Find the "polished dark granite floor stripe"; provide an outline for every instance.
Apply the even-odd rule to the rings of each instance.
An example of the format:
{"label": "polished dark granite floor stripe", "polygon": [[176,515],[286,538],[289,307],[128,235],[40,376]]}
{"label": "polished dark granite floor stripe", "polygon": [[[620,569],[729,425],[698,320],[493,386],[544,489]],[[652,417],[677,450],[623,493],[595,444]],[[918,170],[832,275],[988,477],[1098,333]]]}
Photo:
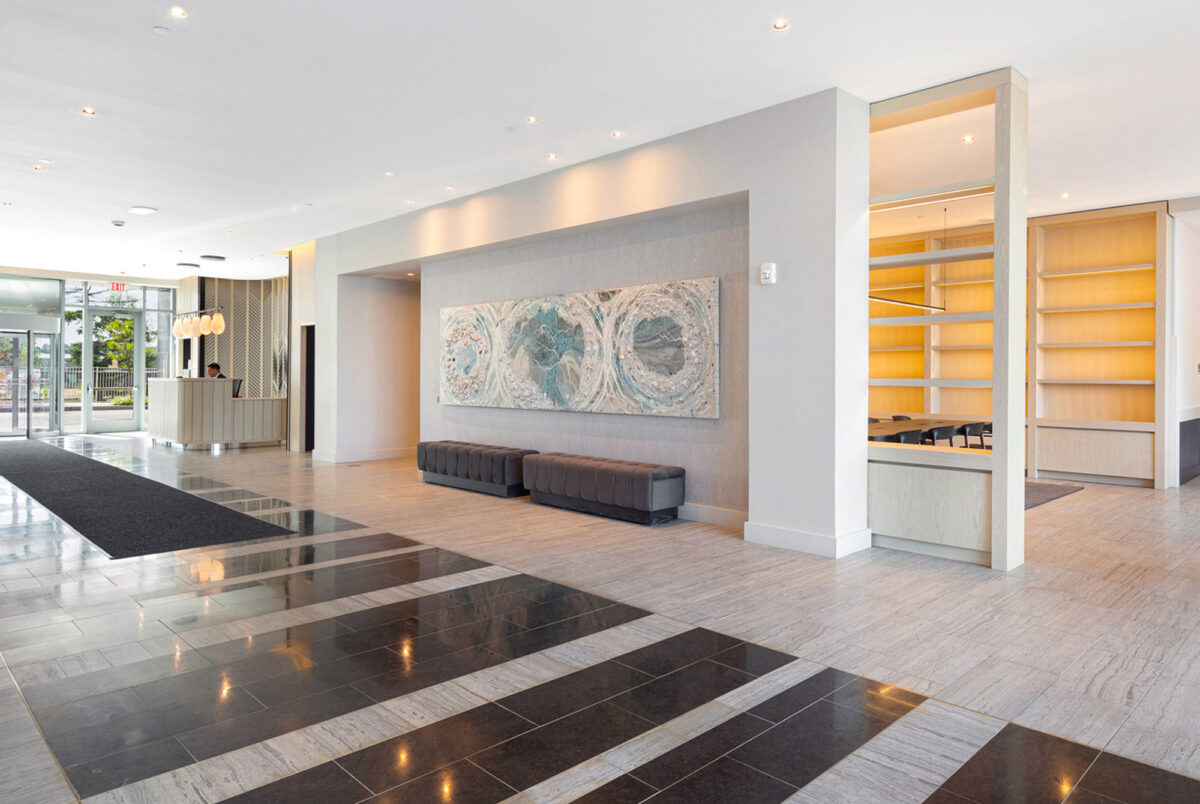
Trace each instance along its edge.
{"label": "polished dark granite floor stripe", "polygon": [[301,535],[316,535],[366,527],[361,524],[310,509],[266,514],[260,514],[257,518]]}
{"label": "polished dark granite floor stripe", "polygon": [[367,800],[364,804],[428,804],[433,801],[442,804],[492,804],[506,800],[516,794],[514,790],[468,760],[462,760],[386,791]]}
{"label": "polished dark granite floor stripe", "polygon": [[943,790],[981,804],[997,801],[1063,801],[1099,756],[1099,750],[1009,723],[977,752],[942,785]]}
{"label": "polished dark granite floor stripe", "polygon": [[630,775],[649,786],[655,791],[667,788],[701,768],[739,747],[760,734],[773,724],[744,712],[695,737],[674,749],[630,771]]}
{"label": "polished dark granite floor stripe", "polygon": [[352,687],[343,686],[297,700],[284,703],[224,721],[179,735],[176,739],[197,759],[205,759],[259,742],[372,705],[374,702]]}
{"label": "polished dark granite floor stripe", "polygon": [[471,757],[472,761],[513,788],[520,789],[531,787],[630,739],[654,728],[655,724],[611,703],[600,703],[516,737]]}
{"label": "polished dark granite floor stripe", "polygon": [[708,660],[702,660],[631,689],[610,699],[610,703],[660,725],[739,687],[755,678],[751,675]]}
{"label": "polished dark granite floor stripe", "polygon": [[336,759],[336,763],[373,791],[382,792],[450,765],[532,729],[533,724],[494,704],[486,704]]}
{"label": "polished dark granite floor stripe", "polygon": [[195,760],[174,737],[143,745],[129,750],[65,768],[68,778],[81,798],[85,798],[192,764]]}
{"label": "polished dark granite floor stripe", "polygon": [[742,644],[740,640],[702,628],[695,628],[635,651],[616,657],[617,661],[647,674],[657,676],[665,675],[694,662],[705,659]]}
{"label": "polished dark granite floor stripe", "polygon": [[[783,716],[782,721],[730,753],[729,757],[795,787],[803,787],[871,739],[897,719],[925,700],[924,696],[904,691],[899,695],[895,689],[871,680],[827,669],[749,711],[754,715],[769,721],[790,709],[796,713]],[[819,700],[811,700],[817,693],[823,693]]]}
{"label": "polished dark granite floor stripe", "polygon": [[307,801],[322,804],[354,804],[371,795],[370,791],[334,762],[328,762],[231,798],[222,800],[224,804],[277,804]]}
{"label": "polished dark granite floor stripe", "polygon": [[192,493],[210,501],[222,503],[240,500],[255,499],[261,498],[265,495],[245,489],[236,488],[229,488],[225,489],[215,489],[197,490]]}
{"label": "polished dark granite floor stripe", "polygon": [[94,725],[59,730],[52,734],[47,731],[47,741],[61,764],[68,766],[116,753],[147,743],[264,709],[264,704],[248,693],[238,688],[180,703],[174,703],[151,710],[134,711],[110,717]]}
{"label": "polished dark granite floor stripe", "polygon": [[607,661],[575,672],[532,688],[500,699],[498,704],[537,724],[544,724],[619,694],[652,679],[652,677],[614,661]]}
{"label": "polished dark granite floor stripe", "polygon": [[637,804],[643,801],[656,792],[655,788],[649,786],[630,775],[626,774],[619,777],[589,793],[573,800],[575,804]]}
{"label": "polished dark granite floor stripe", "polygon": [[258,499],[253,499],[243,500],[225,503],[226,506],[235,510],[245,513],[291,507],[292,503],[278,498],[264,498]]}
{"label": "polished dark granite floor stripe", "polygon": [[1081,791],[1096,793],[1126,804],[1152,804],[1169,801],[1183,801],[1200,802],[1200,781],[1109,753],[1101,753],[1079,782],[1076,791],[1071,800],[1075,801]]}
{"label": "polished dark granite floor stripe", "polygon": [[207,583],[214,580],[231,579],[246,575],[302,567],[313,564],[415,546],[419,543],[411,539],[391,533],[378,533],[365,536],[353,536],[345,539],[241,555],[200,560],[184,567],[188,574],[184,576],[193,581]]}
{"label": "polished dark granite floor stripe", "polygon": [[[796,792],[797,787],[725,756],[647,800],[656,804],[667,804],[674,801],[680,804],[694,804],[706,801],[735,801],[741,804],[773,804],[787,800]],[[718,797],[713,798],[714,791]]]}
{"label": "polished dark granite floor stripe", "polygon": [[501,641],[493,642],[488,646],[509,658],[518,658],[567,642],[650,615],[648,611],[623,604],[616,604],[542,627],[521,632]]}

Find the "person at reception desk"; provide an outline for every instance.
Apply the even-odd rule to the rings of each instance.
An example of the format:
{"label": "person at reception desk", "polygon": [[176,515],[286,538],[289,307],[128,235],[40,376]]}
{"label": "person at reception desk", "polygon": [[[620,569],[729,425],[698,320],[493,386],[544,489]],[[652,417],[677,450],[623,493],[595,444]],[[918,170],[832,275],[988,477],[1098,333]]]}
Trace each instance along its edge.
{"label": "person at reception desk", "polygon": [[207,377],[212,378],[223,379],[227,378],[221,371],[219,364],[214,362],[209,364],[206,369]]}

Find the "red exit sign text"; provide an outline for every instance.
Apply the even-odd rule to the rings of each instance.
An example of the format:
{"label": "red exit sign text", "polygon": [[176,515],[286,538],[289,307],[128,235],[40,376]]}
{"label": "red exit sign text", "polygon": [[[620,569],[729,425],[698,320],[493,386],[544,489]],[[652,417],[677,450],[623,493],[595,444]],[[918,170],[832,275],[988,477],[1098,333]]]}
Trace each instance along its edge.
{"label": "red exit sign text", "polygon": [[126,289],[126,283],[116,282],[112,282],[110,288],[110,292],[124,292]]}

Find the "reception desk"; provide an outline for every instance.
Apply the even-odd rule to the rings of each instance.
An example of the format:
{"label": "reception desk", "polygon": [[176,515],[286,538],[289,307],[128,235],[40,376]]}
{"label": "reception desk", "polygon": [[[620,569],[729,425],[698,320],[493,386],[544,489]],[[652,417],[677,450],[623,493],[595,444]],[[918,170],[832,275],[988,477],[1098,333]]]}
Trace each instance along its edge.
{"label": "reception desk", "polygon": [[286,398],[233,398],[234,380],[230,379],[150,379],[149,384],[149,434],[154,441],[201,448],[216,445],[239,446],[277,444],[286,439]]}

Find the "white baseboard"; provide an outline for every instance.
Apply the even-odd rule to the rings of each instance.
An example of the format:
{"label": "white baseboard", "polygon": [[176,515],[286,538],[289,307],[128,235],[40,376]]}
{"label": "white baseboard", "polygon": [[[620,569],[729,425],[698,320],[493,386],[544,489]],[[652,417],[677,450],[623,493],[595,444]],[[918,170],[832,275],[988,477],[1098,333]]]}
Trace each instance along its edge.
{"label": "white baseboard", "polygon": [[334,451],[314,449],[313,454],[313,461],[333,463],[341,463],[412,458],[416,457],[416,446],[363,450]]}
{"label": "white baseboard", "polygon": [[750,522],[746,522],[744,528],[744,537],[746,541],[800,551],[833,558],[839,558],[870,547],[872,543],[870,528],[864,529],[838,537],[773,526]]}
{"label": "white baseboard", "polygon": [[741,529],[746,522],[748,517],[747,511],[742,511],[692,503],[685,503],[678,508],[678,519],[708,523],[720,526]]}

